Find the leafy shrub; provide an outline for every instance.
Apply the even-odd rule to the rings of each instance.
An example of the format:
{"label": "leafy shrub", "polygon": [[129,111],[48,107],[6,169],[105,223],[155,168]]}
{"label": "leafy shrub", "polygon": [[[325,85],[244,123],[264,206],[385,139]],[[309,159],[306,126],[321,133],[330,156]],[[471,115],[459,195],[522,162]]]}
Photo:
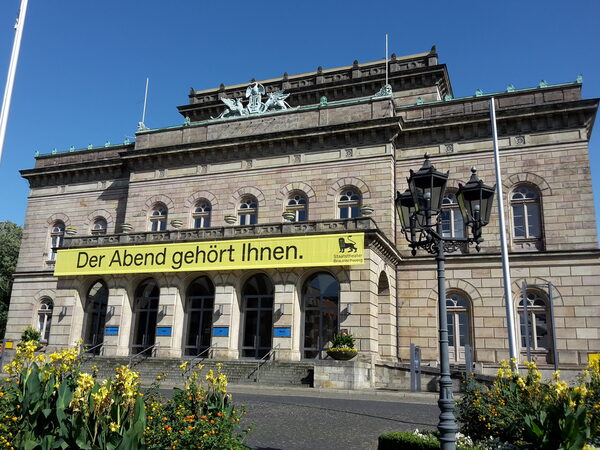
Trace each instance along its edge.
{"label": "leafy shrub", "polygon": [[25,342],[28,341],[34,341],[37,345],[41,339],[41,335],[39,331],[31,326],[27,326],[23,331],[21,335],[21,341]]}
{"label": "leafy shrub", "polygon": [[[240,430],[239,422],[245,411],[235,407],[231,400],[231,395],[227,393],[227,378],[221,371],[221,364],[217,364],[217,372],[210,370],[206,376],[206,386],[199,382],[197,370],[186,380],[184,389],[175,389],[173,399],[165,399],[159,392],[159,380],[163,378],[159,376],[146,397],[146,406],[148,413],[145,441],[149,449],[187,449],[192,448],[215,449],[245,449],[244,441],[245,433],[249,430]],[[180,366],[183,378],[187,374],[187,362]]]}
{"label": "leafy shrub", "polygon": [[[24,341],[17,346],[15,359],[3,369],[9,376],[0,386],[0,447],[26,449],[77,448],[93,449],[184,448],[205,448],[209,449],[244,448],[242,434],[236,432],[243,411],[235,408],[226,390],[227,378],[219,370],[206,376],[208,387],[202,387],[197,374],[185,379],[185,389],[176,391],[173,400],[165,400],[159,396],[157,385],[147,398],[139,392],[139,374],[125,366],[117,367],[115,376],[100,383],[96,381],[94,374],[80,372],[81,341],[76,347],[47,355],[35,355],[36,341]],[[184,362],[181,375],[186,374]]]}
{"label": "leafy shrub", "polygon": [[[3,369],[11,376],[6,380],[1,397],[9,400],[0,404],[3,421],[0,425],[0,430],[10,429],[9,434],[3,434],[5,440],[2,444],[19,448],[101,448],[105,449],[126,448],[139,448],[142,444],[145,421],[144,405],[137,385],[138,375],[124,366],[117,369],[116,376],[99,384],[92,375],[79,371],[81,345],[48,355],[34,355],[36,341],[25,341],[17,347],[15,359]],[[12,425],[5,422],[12,421]]]}
{"label": "leafy shrub", "polygon": [[339,334],[335,335],[331,342],[331,348],[339,351],[346,350],[354,349],[354,339],[352,334],[344,333]]}
{"label": "leafy shrub", "polygon": [[424,436],[411,432],[393,432],[379,436],[378,443],[378,450],[395,450],[399,449],[412,450],[419,450],[440,449],[440,442],[436,437],[432,436],[422,437]]}
{"label": "leafy shrub", "polygon": [[477,441],[482,442],[490,437],[494,439],[521,447],[541,449],[552,449],[560,447],[566,449],[580,449],[588,442],[597,442],[600,434],[599,421],[599,402],[600,372],[597,364],[592,364],[589,371],[585,371],[576,386],[570,386],[565,382],[560,380],[559,372],[555,372],[551,381],[542,382],[540,373],[534,363],[527,363],[527,374],[522,376],[510,367],[509,363],[504,361],[494,382],[490,387],[486,387],[472,380],[467,380],[463,397],[458,403],[458,418],[462,424],[460,430]]}

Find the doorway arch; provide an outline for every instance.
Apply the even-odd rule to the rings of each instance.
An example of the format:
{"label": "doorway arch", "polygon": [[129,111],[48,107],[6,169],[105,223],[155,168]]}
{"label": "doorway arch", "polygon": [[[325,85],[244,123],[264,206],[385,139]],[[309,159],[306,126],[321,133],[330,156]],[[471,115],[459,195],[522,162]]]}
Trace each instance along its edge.
{"label": "doorway arch", "polygon": [[303,329],[303,341],[302,356],[306,359],[324,359],[326,345],[339,331],[339,304],[340,288],[339,283],[334,276],[326,272],[319,272],[310,276],[303,285],[302,294]]}
{"label": "doorway arch", "polygon": [[184,348],[184,356],[196,356],[205,351],[210,347],[215,293],[214,285],[207,276],[202,276],[192,281],[186,292],[187,333]]}
{"label": "doorway arch", "polygon": [[242,344],[241,348],[242,352],[242,357],[259,359],[266,355],[272,348],[273,320],[274,286],[270,279],[265,274],[256,274],[247,280],[242,289],[242,298],[243,312],[242,319],[243,323]]}
{"label": "doorway arch", "polygon": [[104,340],[104,332],[106,321],[108,302],[108,287],[102,280],[98,280],[89,288],[86,298],[86,315],[84,340],[84,344],[87,348],[91,349],[91,353],[95,354],[99,354],[102,349],[100,345]]}
{"label": "doorway arch", "polygon": [[132,347],[132,353],[136,354],[143,351],[146,356],[151,356],[152,352],[151,348],[155,343],[160,289],[156,280],[151,278],[142,281],[135,291],[134,301],[135,313],[135,329]]}

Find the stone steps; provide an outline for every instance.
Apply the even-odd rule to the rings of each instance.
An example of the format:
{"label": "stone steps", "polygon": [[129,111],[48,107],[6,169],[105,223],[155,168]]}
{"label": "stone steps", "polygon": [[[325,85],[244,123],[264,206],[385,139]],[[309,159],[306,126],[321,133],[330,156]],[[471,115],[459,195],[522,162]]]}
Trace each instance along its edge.
{"label": "stone steps", "polygon": [[[252,384],[257,383],[262,385],[283,386],[313,387],[314,379],[314,363],[308,362],[270,361],[239,361],[206,359],[201,362],[200,375],[203,379],[210,369],[216,370],[216,363],[222,363],[221,370],[227,377],[230,384]],[[157,376],[161,376],[162,385],[180,385],[184,383],[179,366],[183,360],[177,359],[151,358],[133,361],[132,369],[140,373],[141,384],[148,385],[154,382]],[[108,357],[98,356],[84,360],[82,367],[82,371],[91,371],[91,366],[96,366],[98,370],[98,378],[103,379],[113,376],[115,372],[115,368],[129,363],[129,357]],[[164,373],[168,374],[167,378],[162,377]],[[199,361],[194,361],[195,365]]]}

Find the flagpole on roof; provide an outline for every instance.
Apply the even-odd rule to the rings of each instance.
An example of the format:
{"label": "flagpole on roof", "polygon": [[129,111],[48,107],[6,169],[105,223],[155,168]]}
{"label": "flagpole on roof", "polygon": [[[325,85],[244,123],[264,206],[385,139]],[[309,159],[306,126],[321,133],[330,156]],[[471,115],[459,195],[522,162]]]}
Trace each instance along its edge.
{"label": "flagpole on roof", "polygon": [[8,72],[0,117],[0,161],[1,161],[5,138],[8,118],[15,76],[24,26],[28,0],[21,0],[21,4],[18,18],[14,27],[16,31]]}
{"label": "flagpole on roof", "polygon": [[499,226],[502,261],[502,266],[504,285],[504,296],[506,313],[509,349],[509,356],[514,362],[513,367],[517,369],[518,363],[518,359],[517,344],[515,334],[515,319],[511,291],[511,284],[510,269],[508,255],[506,233],[504,206],[500,165],[496,118],[495,105],[495,101],[493,97],[489,100],[489,106],[492,132],[496,178],[497,199],[499,215]]}

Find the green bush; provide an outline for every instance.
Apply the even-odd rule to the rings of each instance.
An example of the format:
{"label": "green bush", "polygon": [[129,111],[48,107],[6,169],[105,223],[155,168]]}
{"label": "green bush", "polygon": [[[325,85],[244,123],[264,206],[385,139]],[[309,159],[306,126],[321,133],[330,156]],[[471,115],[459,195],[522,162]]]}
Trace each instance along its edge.
{"label": "green bush", "polygon": [[30,326],[24,329],[21,335],[21,341],[34,341],[37,345],[41,339],[41,335],[39,331],[34,328]]}
{"label": "green bush", "polygon": [[526,363],[528,373],[523,377],[505,361],[492,385],[487,387],[472,380],[467,380],[462,399],[457,404],[458,418],[461,423],[461,431],[476,441],[482,442],[491,438],[499,442],[515,445],[521,448],[550,449],[580,449],[587,443],[597,444],[600,436],[600,403],[598,403],[600,383],[600,371],[597,363],[591,364],[589,371],[584,371],[576,386],[570,386],[560,379],[559,372],[555,373],[551,381],[542,381],[540,373],[534,363]]}
{"label": "green bush", "polygon": [[331,342],[331,348],[345,348],[354,349],[354,339],[352,334],[344,333],[339,334],[335,335]]}
{"label": "green bush", "polygon": [[425,436],[411,432],[393,432],[379,436],[378,445],[378,450],[396,450],[400,449],[405,450],[420,450],[439,449],[440,445],[439,440],[433,436]]}

